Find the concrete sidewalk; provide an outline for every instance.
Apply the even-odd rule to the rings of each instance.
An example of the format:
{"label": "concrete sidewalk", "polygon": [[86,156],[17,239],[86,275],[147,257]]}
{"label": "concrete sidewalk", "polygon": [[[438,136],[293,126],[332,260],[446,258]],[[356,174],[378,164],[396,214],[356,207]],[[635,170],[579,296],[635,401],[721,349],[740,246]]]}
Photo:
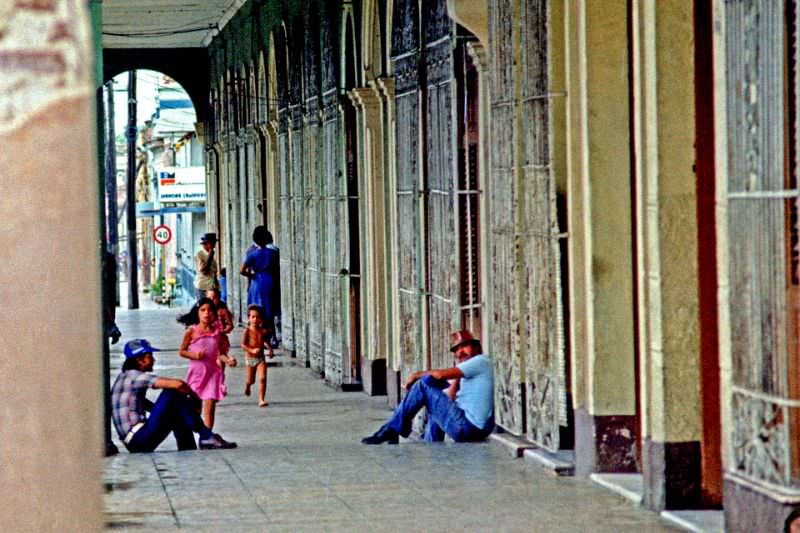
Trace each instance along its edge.
{"label": "concrete sidewalk", "polygon": [[[239,444],[236,450],[176,452],[171,436],[156,453],[132,455],[116,440],[121,454],[105,459],[105,515],[108,529],[235,531],[473,531],[594,532],[672,531],[656,514],[640,509],[582,479],[556,478],[522,460],[514,458],[496,443],[428,445],[406,441],[397,446],[366,446],[359,443],[360,438],[375,431],[390,413],[385,398],[371,398],[361,393],[336,392],[306,370],[279,355],[269,371],[266,408],[258,408],[256,397],[243,396],[243,367],[227,370],[228,397],[218,405],[216,431]],[[176,354],[184,330],[174,319],[180,309],[144,309],[136,311],[119,310],[118,322],[124,338],[112,348],[112,381],[122,363],[121,346],[129,338],[144,337],[166,352],[157,353],[156,374],[183,378],[188,362]],[[241,327],[230,335],[238,358]]]}

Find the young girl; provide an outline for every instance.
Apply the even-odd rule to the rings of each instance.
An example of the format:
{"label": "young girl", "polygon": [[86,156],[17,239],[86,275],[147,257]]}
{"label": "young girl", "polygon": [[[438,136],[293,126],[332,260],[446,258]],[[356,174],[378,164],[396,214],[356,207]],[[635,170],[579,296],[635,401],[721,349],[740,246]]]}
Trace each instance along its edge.
{"label": "young girl", "polygon": [[[225,302],[220,299],[220,290],[213,288],[206,291],[207,298],[211,299],[215,306],[217,319],[215,325],[222,331],[223,337],[220,344],[220,353],[228,353],[230,348],[230,343],[228,335],[234,328],[233,319],[233,314],[228,308]],[[225,364],[221,360],[217,362],[224,373]]]}
{"label": "young girl", "polygon": [[233,315],[227,306],[227,304],[221,298],[219,289],[214,288],[206,290],[206,297],[212,300],[216,308],[218,321],[225,334],[230,333],[234,328],[233,319]]}
{"label": "young girl", "polygon": [[244,392],[245,396],[249,396],[251,386],[254,382],[256,371],[258,371],[259,387],[259,406],[264,407],[269,404],[265,400],[267,377],[267,366],[265,361],[264,348],[267,348],[269,359],[274,358],[274,353],[268,341],[267,333],[263,328],[263,309],[257,305],[249,305],[248,310],[248,325],[242,335],[241,346],[245,353],[246,379]]}
{"label": "young girl", "polygon": [[187,383],[202,401],[202,417],[205,424],[209,429],[213,428],[216,402],[222,399],[226,394],[224,375],[219,363],[232,367],[236,366],[236,359],[229,357],[226,350],[221,350],[225,345],[226,340],[221,330],[216,324],[217,318],[216,309],[212,301],[207,298],[201,298],[197,304],[198,323],[189,327],[184,336],[179,353],[183,357],[190,360],[186,378]]}

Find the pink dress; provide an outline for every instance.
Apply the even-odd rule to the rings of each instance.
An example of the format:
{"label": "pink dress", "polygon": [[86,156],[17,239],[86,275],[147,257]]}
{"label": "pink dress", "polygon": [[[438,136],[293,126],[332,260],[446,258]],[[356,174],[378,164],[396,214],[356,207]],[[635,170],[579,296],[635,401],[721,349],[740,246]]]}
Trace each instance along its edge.
{"label": "pink dress", "polygon": [[224,373],[217,363],[217,359],[220,353],[220,344],[223,340],[224,333],[217,327],[211,332],[204,332],[198,324],[192,327],[193,339],[188,346],[188,350],[194,352],[203,350],[205,356],[200,360],[190,360],[186,378],[186,382],[201,400],[220,400],[226,395],[227,391],[224,381]]}

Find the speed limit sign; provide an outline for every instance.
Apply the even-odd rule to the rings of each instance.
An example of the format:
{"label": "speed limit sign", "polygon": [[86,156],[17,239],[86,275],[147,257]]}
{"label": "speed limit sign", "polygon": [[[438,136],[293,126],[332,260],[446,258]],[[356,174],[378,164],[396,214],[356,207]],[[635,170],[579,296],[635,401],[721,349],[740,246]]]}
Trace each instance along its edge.
{"label": "speed limit sign", "polygon": [[168,226],[164,225],[160,225],[155,227],[153,231],[153,238],[158,244],[165,245],[171,240],[172,236],[172,231]]}

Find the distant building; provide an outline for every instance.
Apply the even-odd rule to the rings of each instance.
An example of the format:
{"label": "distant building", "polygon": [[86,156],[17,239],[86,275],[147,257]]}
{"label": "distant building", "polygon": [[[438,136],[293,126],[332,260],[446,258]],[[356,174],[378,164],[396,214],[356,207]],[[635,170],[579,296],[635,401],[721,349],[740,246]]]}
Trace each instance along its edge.
{"label": "distant building", "polygon": [[[205,212],[206,197],[204,155],[202,143],[198,141],[195,131],[196,115],[191,101],[185,91],[168,76],[159,76],[155,89],[156,99],[155,110],[141,136],[148,169],[150,194],[146,203],[137,205],[138,215],[149,222],[150,232],[144,232],[144,246],[150,250],[153,285],[159,293],[151,296],[160,302],[164,294],[171,294],[172,301],[187,302],[192,300],[194,271],[193,254],[206,225]],[[173,235],[167,244],[157,244],[151,234],[153,229],[162,225],[167,226]],[[171,286],[168,292],[164,288],[164,284]]]}

